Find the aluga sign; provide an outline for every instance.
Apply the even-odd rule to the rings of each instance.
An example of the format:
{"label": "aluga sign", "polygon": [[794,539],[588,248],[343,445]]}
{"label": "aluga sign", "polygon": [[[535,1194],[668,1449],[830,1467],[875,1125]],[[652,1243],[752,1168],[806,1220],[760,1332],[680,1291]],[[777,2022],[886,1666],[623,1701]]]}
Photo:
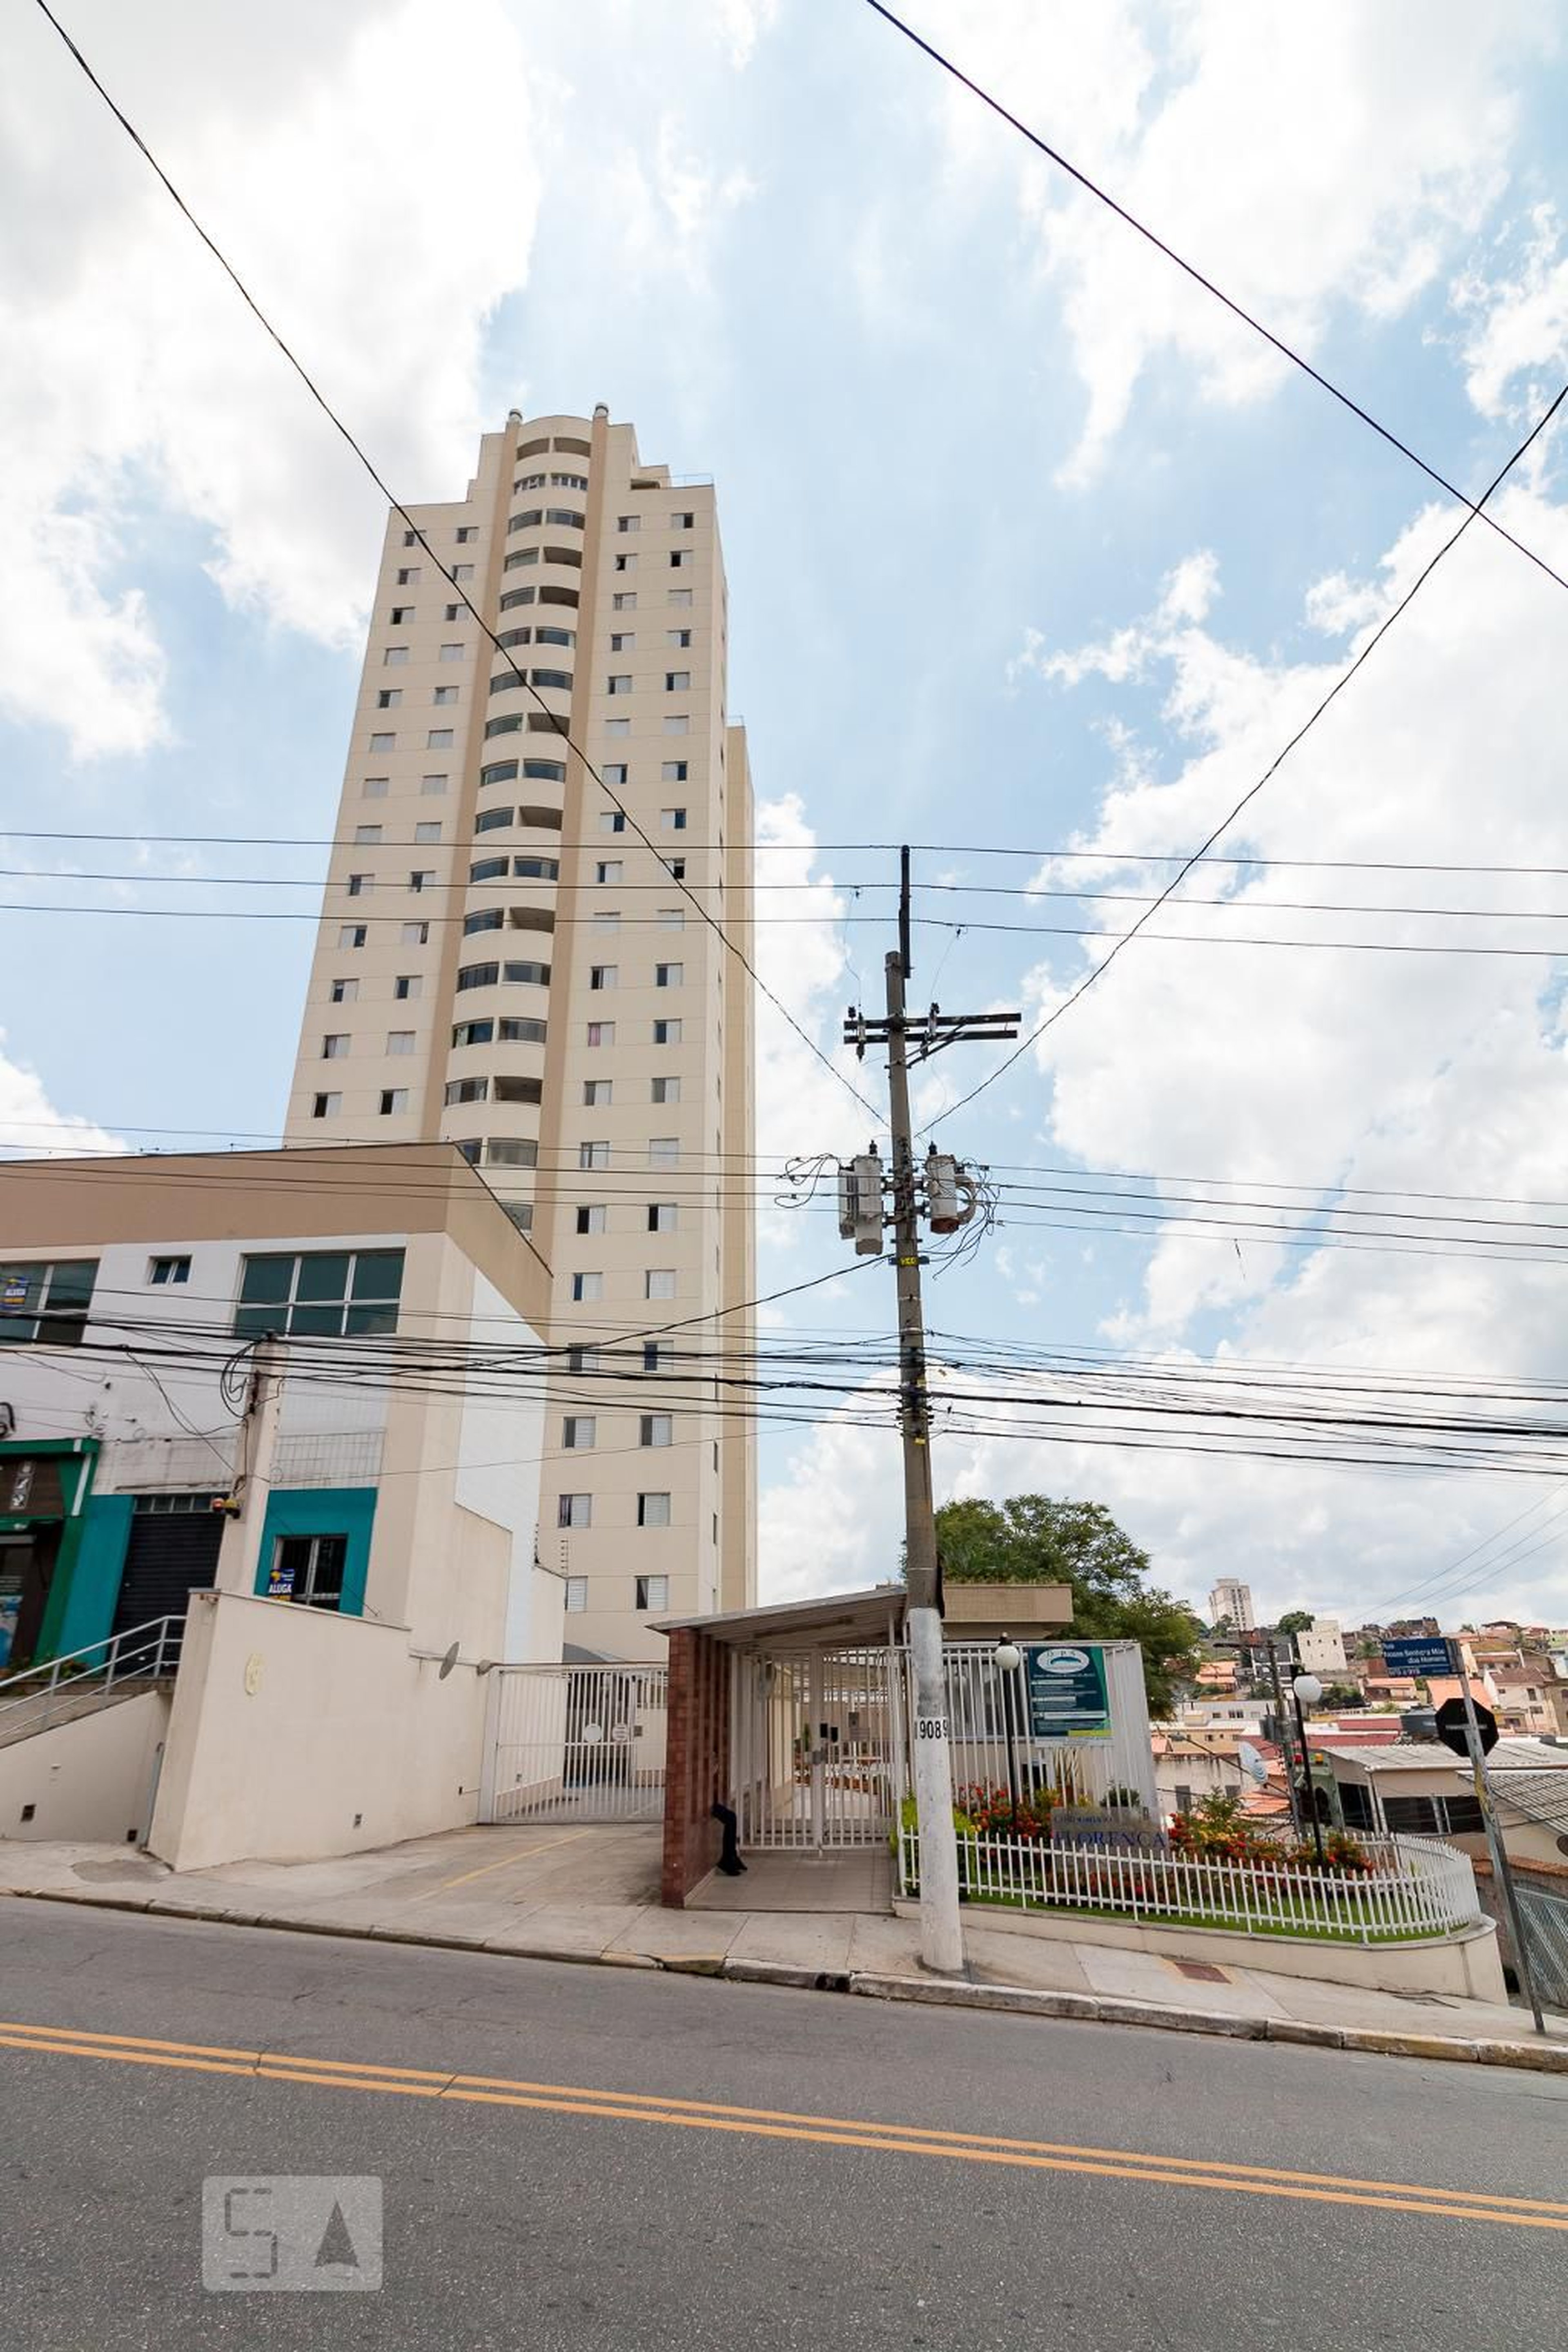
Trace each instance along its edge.
{"label": "aluga sign", "polygon": [[1100,1649],[1063,1643],[1028,1645],[1024,1654],[1030,1735],[1037,1739],[1110,1738],[1110,1722],[1104,1660]]}

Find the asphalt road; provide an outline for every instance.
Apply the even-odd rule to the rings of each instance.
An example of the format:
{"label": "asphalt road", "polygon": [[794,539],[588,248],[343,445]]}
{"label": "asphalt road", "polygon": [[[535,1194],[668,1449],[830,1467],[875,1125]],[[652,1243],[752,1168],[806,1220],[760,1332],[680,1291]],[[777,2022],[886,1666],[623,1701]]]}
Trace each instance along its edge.
{"label": "asphalt road", "polygon": [[[1321,2352],[1558,2342],[1568,2284],[1568,2081],[1510,2072],[907,2006],[601,1968],[570,1968],[0,1900],[0,2257],[6,2352],[168,2352],[231,2343],[541,2352],[700,2352],[744,2346],[1083,2352],[1227,2352],[1284,2338]],[[377,2293],[204,2292],[201,2234],[205,2177],[378,2175],[384,2188],[384,2273]],[[265,2238],[219,2242],[218,2268],[253,2268]],[[235,2231],[268,2217],[255,2205],[230,2209]]]}

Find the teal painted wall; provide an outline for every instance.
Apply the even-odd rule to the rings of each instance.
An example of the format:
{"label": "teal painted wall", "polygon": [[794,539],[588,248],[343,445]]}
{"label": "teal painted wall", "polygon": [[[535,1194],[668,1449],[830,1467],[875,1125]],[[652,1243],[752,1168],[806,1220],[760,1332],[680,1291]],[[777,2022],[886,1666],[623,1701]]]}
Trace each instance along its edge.
{"label": "teal painted wall", "polygon": [[127,1495],[92,1495],[74,1525],[79,1528],[72,1559],[67,1556],[71,1545],[71,1522],[68,1524],[38,1646],[38,1657],[64,1655],[109,1638],[117,1604],[133,1514],[133,1498]]}
{"label": "teal painted wall", "polygon": [[275,1491],[269,1496],[263,1528],[255,1591],[265,1598],[277,1536],[342,1534],[349,1539],[340,1613],[363,1615],[376,1496],[375,1489],[310,1489]]}

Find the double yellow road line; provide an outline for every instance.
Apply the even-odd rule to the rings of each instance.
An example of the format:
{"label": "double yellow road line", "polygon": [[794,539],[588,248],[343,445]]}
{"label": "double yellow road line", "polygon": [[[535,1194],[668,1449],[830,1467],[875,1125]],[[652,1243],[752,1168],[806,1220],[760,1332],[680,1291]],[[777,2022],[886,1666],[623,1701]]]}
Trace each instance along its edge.
{"label": "double yellow road line", "polygon": [[1436,2187],[1123,2150],[727,2105],[668,2096],[323,2058],[315,2055],[198,2044],[19,2022],[0,2022],[0,2048],[337,2090],[521,2109],[922,2158],[1388,2210],[1568,2232],[1568,2203]]}

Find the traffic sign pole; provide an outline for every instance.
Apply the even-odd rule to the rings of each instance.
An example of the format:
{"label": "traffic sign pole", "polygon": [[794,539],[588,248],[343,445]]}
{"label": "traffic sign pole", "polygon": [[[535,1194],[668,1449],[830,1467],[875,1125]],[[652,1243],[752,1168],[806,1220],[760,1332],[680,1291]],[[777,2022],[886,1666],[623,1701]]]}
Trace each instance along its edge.
{"label": "traffic sign pole", "polygon": [[1469,1678],[1464,1665],[1462,1646],[1457,1640],[1449,1643],[1450,1664],[1458,1675],[1465,1711],[1467,1745],[1471,1763],[1475,1793],[1482,1815],[1494,1875],[1508,1919],[1520,1983],[1531,2008],[1535,2030],[1544,2036],[1545,2027],[1501,1828],[1497,1820],[1485,1765],[1485,1754]]}

